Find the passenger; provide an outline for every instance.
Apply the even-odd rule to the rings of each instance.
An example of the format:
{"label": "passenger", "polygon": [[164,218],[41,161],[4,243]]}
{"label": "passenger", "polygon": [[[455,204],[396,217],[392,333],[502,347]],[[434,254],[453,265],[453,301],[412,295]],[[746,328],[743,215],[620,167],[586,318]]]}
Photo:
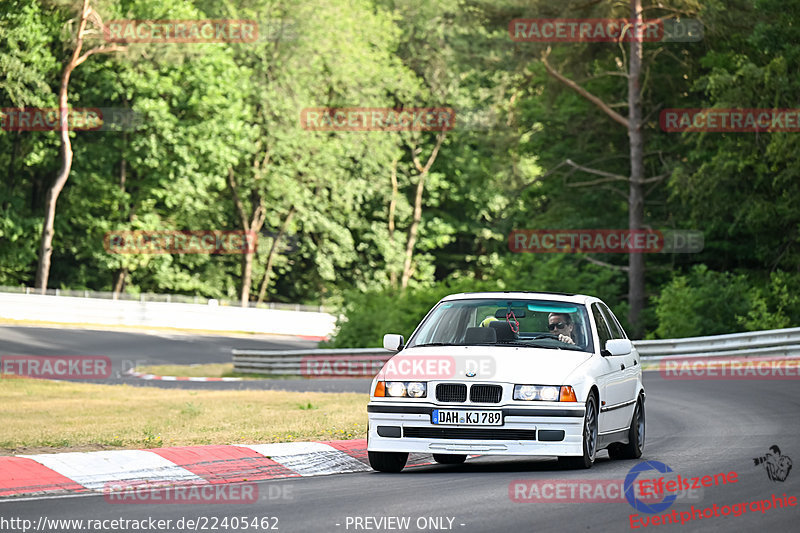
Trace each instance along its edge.
{"label": "passenger", "polygon": [[490,327],[489,325],[490,323],[499,320],[493,315],[489,315],[480,323],[479,327]]}

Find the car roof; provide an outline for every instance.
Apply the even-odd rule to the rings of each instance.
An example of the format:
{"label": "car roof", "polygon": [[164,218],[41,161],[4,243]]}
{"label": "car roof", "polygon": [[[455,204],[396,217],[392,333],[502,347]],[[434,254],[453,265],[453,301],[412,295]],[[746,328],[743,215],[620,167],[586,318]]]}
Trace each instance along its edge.
{"label": "car roof", "polygon": [[472,292],[451,294],[441,299],[441,301],[487,298],[492,299],[502,298],[521,299],[538,299],[586,305],[595,301],[600,301],[596,297],[585,295],[556,292],[512,291],[489,291],[487,292]]}

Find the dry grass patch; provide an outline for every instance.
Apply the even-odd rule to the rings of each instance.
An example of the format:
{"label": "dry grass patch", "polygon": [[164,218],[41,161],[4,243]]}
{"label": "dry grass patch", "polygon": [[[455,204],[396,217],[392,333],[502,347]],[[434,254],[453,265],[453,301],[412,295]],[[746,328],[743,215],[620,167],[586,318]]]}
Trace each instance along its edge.
{"label": "dry grass patch", "polygon": [[153,365],[136,367],[135,371],[138,372],[163,376],[194,377],[239,377],[247,379],[286,378],[297,378],[300,376],[277,376],[261,374],[243,373],[234,372],[234,368],[233,363],[219,363],[217,364],[170,365]]}
{"label": "dry grass patch", "polygon": [[101,385],[20,378],[0,379],[0,428],[0,455],[47,451],[54,452],[79,450],[120,449],[212,444],[242,444],[318,440],[366,438],[368,394],[270,391],[237,391],[166,389],[120,385]]}

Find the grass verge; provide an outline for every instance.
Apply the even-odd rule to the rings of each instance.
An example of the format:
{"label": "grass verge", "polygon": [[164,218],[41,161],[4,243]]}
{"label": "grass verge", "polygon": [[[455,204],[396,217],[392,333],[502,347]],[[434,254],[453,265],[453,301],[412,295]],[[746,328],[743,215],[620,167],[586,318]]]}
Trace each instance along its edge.
{"label": "grass verge", "polygon": [[102,385],[21,378],[1,378],[0,383],[0,428],[0,455],[112,449],[127,449],[210,444],[241,444],[366,438],[366,406],[369,397],[365,394],[270,391],[237,391],[166,389],[120,385]]}
{"label": "grass verge", "polygon": [[256,374],[248,373],[238,373],[233,370],[233,363],[220,363],[218,364],[171,365],[153,365],[136,367],[135,371],[142,373],[147,373],[162,376],[193,377],[237,377],[247,379],[287,379],[291,378],[296,379],[300,376]]}

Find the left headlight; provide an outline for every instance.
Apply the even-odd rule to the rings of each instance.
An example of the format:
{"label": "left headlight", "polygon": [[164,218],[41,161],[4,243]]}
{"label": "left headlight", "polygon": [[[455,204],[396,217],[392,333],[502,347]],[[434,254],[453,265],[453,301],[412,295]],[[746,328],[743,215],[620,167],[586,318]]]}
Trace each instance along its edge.
{"label": "left headlight", "polygon": [[550,401],[554,402],[561,401],[574,401],[569,396],[575,397],[571,387],[567,386],[529,385],[517,385],[514,386],[513,400],[526,401]]}
{"label": "left headlight", "polygon": [[401,397],[422,398],[426,397],[427,391],[427,386],[426,382],[414,382],[388,381],[377,383],[374,396],[395,397]]}

